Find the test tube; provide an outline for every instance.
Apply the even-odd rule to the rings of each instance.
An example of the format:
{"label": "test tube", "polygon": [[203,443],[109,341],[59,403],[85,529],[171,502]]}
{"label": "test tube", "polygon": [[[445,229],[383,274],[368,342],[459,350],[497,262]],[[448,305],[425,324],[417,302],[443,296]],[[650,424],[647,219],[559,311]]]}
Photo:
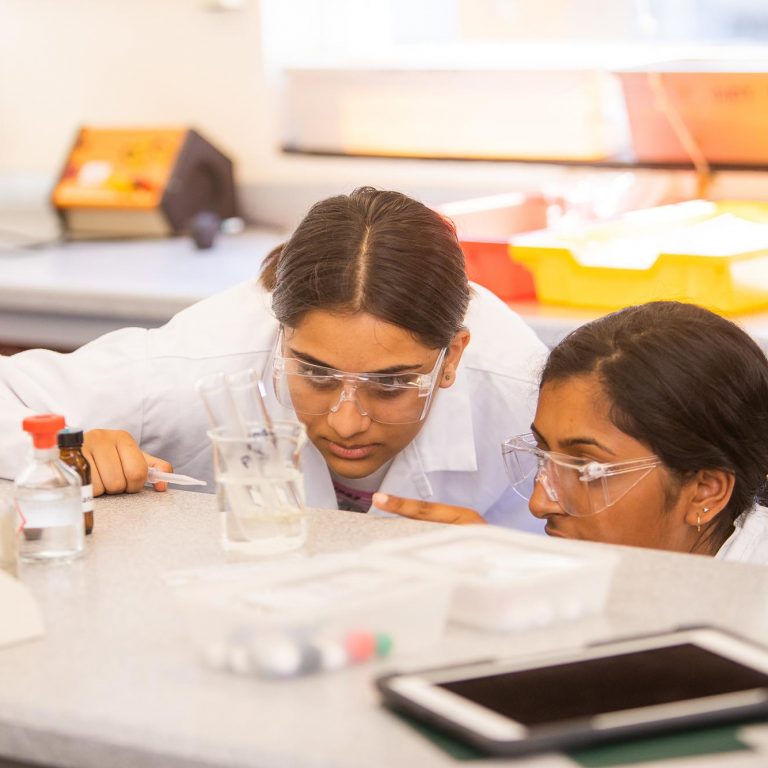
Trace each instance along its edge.
{"label": "test tube", "polygon": [[233,437],[240,436],[246,436],[245,422],[241,420],[225,373],[217,373],[198,380],[195,386],[202,399],[211,425],[213,429],[222,429],[227,434]]}
{"label": "test tube", "polygon": [[[217,373],[198,380],[195,386],[203,401],[211,425],[214,430],[220,430],[227,437],[247,437],[246,424],[240,418],[228,383],[227,376],[223,373]],[[237,485],[227,485],[225,492],[230,508],[234,510],[247,509],[251,502],[247,489]],[[224,443],[217,450],[230,451],[223,459],[228,466],[238,466],[236,444],[229,447]],[[236,528],[238,537],[243,540],[247,539],[246,533],[241,524],[237,515],[233,514],[229,519],[231,525]],[[217,478],[217,493],[221,493],[221,486]]]}
{"label": "test tube", "polygon": [[236,417],[241,424],[252,426],[260,423],[269,433],[273,433],[272,420],[266,406],[263,384],[261,377],[255,369],[250,368],[243,371],[227,375],[225,378]]}
{"label": "test tube", "polygon": [[[250,368],[242,371],[230,374],[225,377],[225,385],[229,392],[229,400],[234,410],[234,417],[242,430],[240,434],[250,435],[259,432],[270,437],[273,450],[272,454],[264,458],[267,468],[271,464],[279,471],[282,461],[272,420],[266,405],[265,393],[262,378],[256,369]],[[296,498],[295,489],[290,485],[289,490],[294,504],[301,505],[300,499]],[[304,446],[298,446],[298,451]]]}

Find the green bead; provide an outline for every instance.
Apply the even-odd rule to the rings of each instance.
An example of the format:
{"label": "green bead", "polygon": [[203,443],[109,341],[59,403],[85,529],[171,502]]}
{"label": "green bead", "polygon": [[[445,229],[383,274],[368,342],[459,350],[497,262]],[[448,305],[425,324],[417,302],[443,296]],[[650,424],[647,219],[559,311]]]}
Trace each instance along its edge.
{"label": "green bead", "polygon": [[376,635],[376,655],[380,657],[385,657],[389,655],[393,647],[393,640],[391,636],[387,634],[380,633]]}

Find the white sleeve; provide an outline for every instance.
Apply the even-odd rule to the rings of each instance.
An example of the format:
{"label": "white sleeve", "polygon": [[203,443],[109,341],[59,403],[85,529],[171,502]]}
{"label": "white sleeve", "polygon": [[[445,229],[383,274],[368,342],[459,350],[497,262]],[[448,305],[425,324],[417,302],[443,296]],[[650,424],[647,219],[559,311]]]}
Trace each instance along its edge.
{"label": "white sleeve", "polygon": [[13,478],[26,458],[31,441],[22,431],[21,420],[29,414],[52,412],[62,414],[69,425],[85,429],[123,429],[130,433],[144,450],[169,461],[182,473],[194,474],[210,464],[206,417],[194,384],[200,377],[217,372],[231,372],[264,364],[276,339],[278,324],[271,312],[270,298],[253,279],[214,295],[183,310],[162,327],[155,329],[126,328],[103,336],[72,353],[62,354],[39,349],[0,358],[0,477]]}
{"label": "white sleeve", "polygon": [[46,350],[31,350],[7,357],[0,357],[0,477],[13,478],[29,454],[30,439],[22,430],[21,421],[28,415],[42,413],[56,413],[64,416],[67,424],[87,430],[97,428],[126,429],[140,443],[144,389],[147,378],[147,331],[139,328],[127,328],[106,335],[71,353],[57,353]]}

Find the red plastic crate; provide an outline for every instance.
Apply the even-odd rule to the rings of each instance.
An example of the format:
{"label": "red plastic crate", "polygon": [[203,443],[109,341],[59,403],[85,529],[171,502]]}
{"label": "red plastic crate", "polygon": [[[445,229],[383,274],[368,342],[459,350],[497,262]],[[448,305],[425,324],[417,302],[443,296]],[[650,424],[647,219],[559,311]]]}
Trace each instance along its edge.
{"label": "red plastic crate", "polygon": [[453,221],[465,256],[467,273],[471,280],[487,288],[504,300],[532,300],[536,298],[532,273],[524,266],[511,260],[509,240],[515,234],[540,229],[546,226],[547,202],[540,196],[517,192],[512,192],[482,197],[460,200],[438,206],[436,210]]}
{"label": "red plastic crate", "polygon": [[534,300],[536,296],[532,273],[526,268],[512,261],[509,254],[509,246],[507,242],[498,242],[474,240],[459,240],[465,256],[466,268],[469,279],[487,288],[504,300]]}

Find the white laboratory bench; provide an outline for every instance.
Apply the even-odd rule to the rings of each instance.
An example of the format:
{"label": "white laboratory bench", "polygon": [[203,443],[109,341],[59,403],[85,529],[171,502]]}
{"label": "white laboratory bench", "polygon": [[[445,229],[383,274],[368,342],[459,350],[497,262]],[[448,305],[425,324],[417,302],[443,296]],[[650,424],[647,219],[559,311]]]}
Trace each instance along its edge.
{"label": "white laboratory bench", "polygon": [[[609,548],[621,557],[604,616],[526,632],[493,635],[451,625],[439,645],[404,658],[395,657],[339,671],[275,682],[211,671],[202,663],[177,615],[161,576],[167,571],[224,564],[228,556],[221,550],[214,496],[173,490],[161,495],[147,489],[136,495],[96,499],[94,535],[88,537],[85,558],[72,565],[26,565],[19,573],[41,606],[47,628],[44,638],[0,650],[0,760],[73,768],[254,768],[412,768],[448,768],[457,762],[380,706],[372,682],[374,675],[397,667],[428,666],[489,657],[537,653],[687,624],[716,623],[762,642],[768,635],[768,567],[719,562],[706,557],[558,540],[541,540],[554,548]],[[433,530],[433,524],[401,519],[373,518],[348,512],[310,510],[308,542],[300,556],[355,549],[369,542]],[[768,724],[740,727],[738,737],[753,748],[729,754],[673,760],[674,768],[763,766],[768,764]],[[494,766],[576,767],[568,756],[551,754],[525,760],[492,762]]]}
{"label": "white laboratory bench", "polygon": [[[34,249],[4,249],[0,251],[0,343],[22,347],[49,346],[62,349],[73,349],[109,331],[128,326],[157,327],[185,307],[220,290],[257,275],[264,256],[286,237],[277,231],[253,229],[239,235],[221,236],[213,249],[198,251],[188,238],[70,243]],[[550,348],[570,331],[604,312],[542,305],[535,302],[511,302],[510,306],[521,315]],[[768,314],[767,310],[734,318],[768,351]]]}
{"label": "white laboratory bench", "polygon": [[213,249],[197,251],[189,238],[70,243],[33,249],[0,250],[0,343],[29,347],[44,346],[73,349],[109,331],[128,326],[155,327],[162,325],[180,310],[220,290],[258,275],[263,256],[285,239],[280,233],[267,230],[252,230],[240,235],[221,236]]}

